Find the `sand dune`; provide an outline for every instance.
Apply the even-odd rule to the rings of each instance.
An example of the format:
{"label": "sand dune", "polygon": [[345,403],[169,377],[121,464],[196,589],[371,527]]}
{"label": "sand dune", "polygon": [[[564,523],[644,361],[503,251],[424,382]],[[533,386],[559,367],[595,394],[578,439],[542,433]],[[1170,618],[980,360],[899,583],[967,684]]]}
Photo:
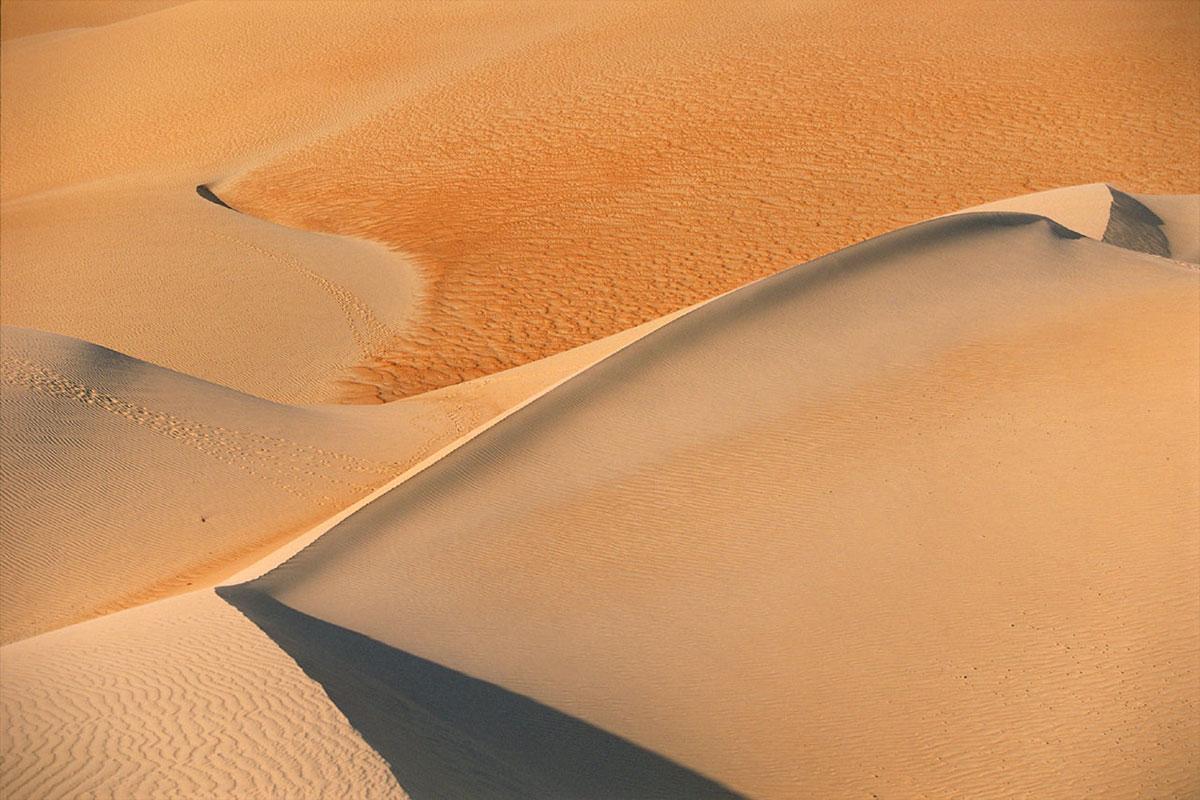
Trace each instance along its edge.
{"label": "sand dune", "polygon": [[2,798],[524,798],[1196,797],[1200,789],[1200,222],[1200,16],[1193,1],[940,2],[579,3],[568,0],[357,2],[339,0],[2,0],[0,19],[0,793]]}
{"label": "sand dune", "polygon": [[[174,276],[160,292],[120,295],[122,316],[40,303],[5,309],[6,322],[71,335],[271,399],[317,401],[405,396],[488,374],[618,332],[878,233],[999,197],[1104,179],[1131,191],[1194,192],[1200,189],[1200,129],[1193,124],[1200,28],[1188,3],[1041,3],[1035,15],[1012,3],[877,4],[869,10],[826,1],[803,4],[362,3],[350,14],[337,2],[185,3],[72,35],[3,48],[1,141],[7,156],[0,191],[12,224],[29,232],[7,280],[16,299],[38,297],[38,277],[61,274],[62,256],[109,268],[119,288],[128,251],[205,277],[193,297]],[[336,303],[294,270],[268,263],[269,291],[232,266],[268,260],[234,242],[169,250],[153,241],[193,238],[174,218],[201,183],[249,215],[298,229],[359,237],[388,247],[398,274],[371,272],[372,292],[341,273],[342,252],[319,253],[294,231],[250,242],[288,255],[362,301],[381,325],[355,348]],[[133,177],[147,184],[141,199],[103,199],[118,233],[138,242],[114,257],[112,241],[72,248],[60,225],[77,211],[38,210],[43,194],[107,191]],[[406,280],[409,267],[421,275],[415,310],[377,283]],[[218,320],[171,335],[162,308],[167,298],[178,319]],[[70,270],[62,288],[98,291]],[[7,208],[23,197],[39,227]],[[260,304],[249,317],[235,313],[263,295],[284,301]],[[329,383],[334,367],[348,368],[351,384]],[[265,334],[234,340],[252,322]],[[211,286],[214,273],[238,283]]]}
{"label": "sand dune", "polygon": [[143,798],[192,797],[315,797],[406,798],[381,758],[367,746],[316,684],[307,678],[292,660],[255,627],[209,591],[163,601],[4,647],[0,652],[5,680],[0,705],[5,721],[0,737],[0,794],[11,800],[81,797]]}
{"label": "sand dune", "polygon": [[1200,361],[1200,272],[1171,261],[1092,241],[1035,215],[976,213],[926,223],[846,250],[730,294],[645,337],[483,433],[355,514],[249,588],[299,613],[276,641],[311,652],[340,652],[306,616],[518,692],[619,735],[750,796],[944,795],[1175,796],[1195,788],[1195,683],[1200,672],[1200,640],[1176,622],[1195,611]]}
{"label": "sand dune", "polygon": [[[349,370],[406,327],[422,292],[416,272],[404,258],[370,242],[285,229],[206,202],[190,187],[186,192],[138,181],[111,182],[27,197],[4,205],[4,233],[0,251],[6,270],[0,311],[5,323],[73,336],[258,396],[286,402],[327,402],[340,396]],[[63,220],[69,220],[69,235],[63,235]]]}
{"label": "sand dune", "polygon": [[[1175,623],[1194,611],[1197,464],[1200,296],[1195,268],[1097,241],[1030,214],[990,213],[944,218],[874,240],[737,291],[675,320],[549,360],[381,408],[297,408],[274,405],[109,354],[113,366],[97,369],[92,345],[6,329],[5,345],[57,356],[61,370],[93,370],[146,394],[310,434],[301,419],[347,446],[349,429],[424,401],[439,407],[508,409],[588,365],[592,366],[315,530],[300,553],[255,581],[219,590],[245,619],[204,591],[85,622],[1,648],[5,791],[16,797],[217,793],[243,796],[401,796],[668,796],[1039,795],[1183,796],[1194,790],[1196,637]],[[297,550],[294,544],[234,579],[252,578]],[[192,758],[200,742],[213,758]]]}
{"label": "sand dune", "polygon": [[1084,236],[1128,249],[1196,264],[1200,263],[1200,243],[1196,238],[1200,228],[1200,195],[1151,196],[1130,194],[1108,184],[1093,184],[1082,186],[1068,187],[995,201],[954,213],[999,212],[1031,213],[1045,216]]}
{"label": "sand dune", "polygon": [[4,612],[0,635],[5,642],[202,585],[214,583],[397,476],[432,453],[671,319],[666,318],[545,360],[379,408],[307,407],[275,404],[167,370],[85,342],[17,328],[3,328],[3,418],[0,422],[0,466],[5,477],[0,498],[5,535],[0,541],[0,599]]}

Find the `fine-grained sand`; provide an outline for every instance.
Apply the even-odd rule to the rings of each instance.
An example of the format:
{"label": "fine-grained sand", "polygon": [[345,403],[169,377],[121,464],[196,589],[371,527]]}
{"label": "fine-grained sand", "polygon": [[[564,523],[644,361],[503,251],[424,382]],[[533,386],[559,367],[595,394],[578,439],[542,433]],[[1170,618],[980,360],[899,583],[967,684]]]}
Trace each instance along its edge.
{"label": "fine-grained sand", "polygon": [[0,798],[18,800],[93,798],[652,798],[1200,797],[1200,6],[1171,0],[695,3],[2,0],[0,29]]}
{"label": "fine-grained sand", "polygon": [[[857,246],[734,292],[643,338],[481,434],[358,512],[251,587],[291,609],[535,698],[671,758],[750,796],[1180,796],[1195,788],[1196,686],[1200,673],[1196,612],[1200,411],[1200,272],[1192,266],[1099,243],[1032,215],[984,213],[932,221]],[[295,621],[280,641],[305,658],[320,630]]]}
{"label": "fine-grained sand", "polygon": [[0,641],[7,642],[202,585],[209,585],[385,484],[442,447],[668,321],[668,317],[530,364],[375,409],[279,405],[197,380],[85,342],[19,328],[2,328],[3,418],[0,422],[0,463],[4,476],[0,510],[8,534],[0,539]]}
{"label": "fine-grained sand", "polygon": [[[3,313],[8,323],[73,335],[259,395],[282,400],[386,400],[474,378],[591,341],[900,225],[1034,190],[1106,180],[1134,192],[1200,192],[1195,98],[1200,95],[1200,23],[1192,2],[1104,2],[978,3],[440,3],[294,3],[263,1],[216,6],[192,2],[55,39],[9,39],[3,48],[2,199],[27,203],[27,216],[11,213],[15,242]],[[366,291],[326,257],[308,266],[373,314],[379,323],[357,344],[337,298],[270,255],[305,260],[312,240],[290,231],[237,242],[198,239],[177,209],[200,183],[248,215],[306,230],[351,235],[382,243],[422,278],[418,303],[409,314],[378,283],[396,274],[360,276],[377,288]],[[165,288],[175,320],[163,319],[163,290],[115,295],[128,264],[131,257],[223,280],[192,293],[174,276]],[[47,191],[76,209],[97,191],[121,238],[69,234],[79,213],[45,209]],[[230,312],[263,294],[255,279],[280,286],[274,300],[232,320]],[[99,293],[120,310],[104,317],[77,307],[78,297]],[[37,286],[53,274],[61,304],[43,302]],[[213,219],[202,228],[251,225]],[[231,270],[261,263],[268,272]],[[63,271],[64,260],[90,266]]]}
{"label": "fine-grained sand", "polygon": [[[368,501],[265,577],[221,591],[269,640],[192,593],[6,646],[4,687],[6,783],[18,797],[70,796],[57,788],[291,785],[293,758],[314,764],[317,795],[347,779],[345,753],[362,753],[362,793],[400,791],[368,764],[380,753],[401,786],[493,796],[540,796],[559,773],[533,771],[549,717],[502,698],[513,692],[661,756],[713,785],[754,797],[901,795],[1185,796],[1193,792],[1200,643],[1194,629],[1200,429],[1200,275],[1195,266],[1094,241],[1037,215],[977,212],[933,221],[839,253],[715,300],[636,340]],[[330,731],[319,750],[295,752],[295,727],[263,742],[257,717],[230,717],[219,704],[222,691],[271,714],[270,639],[331,697],[283,717],[308,731]],[[485,681],[471,707],[486,717],[501,750],[458,750],[474,728],[433,686],[458,686],[469,678]],[[184,670],[157,633],[168,618],[193,645],[221,657]],[[233,742],[246,759],[179,763],[193,736]],[[143,730],[144,750],[123,749],[117,727]],[[440,672],[405,684],[413,663],[436,664]],[[149,660],[108,655],[146,650]],[[1162,211],[1180,204],[1147,197]],[[107,681],[97,658],[116,666]]]}

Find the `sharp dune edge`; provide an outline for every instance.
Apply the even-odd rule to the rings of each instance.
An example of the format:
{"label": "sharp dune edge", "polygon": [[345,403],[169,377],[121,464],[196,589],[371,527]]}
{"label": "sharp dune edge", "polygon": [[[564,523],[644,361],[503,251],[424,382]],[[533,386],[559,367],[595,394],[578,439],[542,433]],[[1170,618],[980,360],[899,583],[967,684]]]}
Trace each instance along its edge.
{"label": "sharp dune edge", "polygon": [[[501,413],[670,320],[674,315],[516,369],[376,408],[280,405],[249,396],[73,339],[15,328],[3,328],[2,374],[5,412],[0,427],[0,462],[5,475],[0,504],[6,525],[25,534],[0,540],[5,576],[0,592],[4,613],[1,633],[5,642],[177,592],[224,577],[399,475],[431,454]],[[117,476],[95,467],[104,462],[122,465]]]}
{"label": "sharp dune edge", "polygon": [[1192,797],[1200,794],[1200,187],[1196,6],[1185,3],[1006,4],[699,4],[341,3],[4,0],[1,10],[0,234],[0,798],[625,798]]}

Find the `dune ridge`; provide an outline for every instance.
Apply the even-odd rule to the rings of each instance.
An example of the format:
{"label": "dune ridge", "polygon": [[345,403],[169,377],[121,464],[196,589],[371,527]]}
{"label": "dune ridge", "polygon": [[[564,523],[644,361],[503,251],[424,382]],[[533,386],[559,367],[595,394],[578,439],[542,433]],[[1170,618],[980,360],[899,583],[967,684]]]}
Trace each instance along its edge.
{"label": "dune ridge", "polygon": [[[489,429],[340,523],[295,557],[248,585],[293,609],[528,696],[630,739],[749,796],[844,795],[847,791],[998,795],[1026,791],[1095,794],[1179,793],[1194,782],[1193,691],[1200,642],[1169,622],[1195,605],[1197,510],[1189,498],[1197,476],[1198,344],[1186,334],[1200,323],[1196,270],[1095,241],[1034,215],[982,213],[924,223],[756,283],[650,334]],[[932,452],[921,472],[893,471],[916,447]],[[1014,458],[1029,464],[1024,479],[996,485],[993,475],[1013,475]],[[1133,416],[1132,431],[1111,424]]]}
{"label": "dune ridge", "polygon": [[[257,713],[282,713],[261,693],[284,662],[314,700],[289,713],[324,744],[301,750],[313,778],[295,796],[322,796],[361,779],[363,796],[425,796],[447,786],[540,791],[529,740],[506,736],[510,755],[458,775],[430,755],[472,723],[414,713],[412,689],[355,666],[351,641],[530,702],[630,744],[675,769],[753,798],[861,792],[1186,794],[1193,786],[1195,636],[1157,627],[1190,610],[1198,522],[1186,488],[1196,483],[1196,346],[1184,333],[1200,320],[1195,268],[1091,239],[1045,216],[1002,212],[959,215],[912,227],[750,285],[666,322],[548,360],[380,408],[293,408],[244,397],[281,415],[316,414],[347,443],[336,419],[395,418],[417,400],[493,410],[501,419],[465,436],[218,590],[242,615],[205,590],[108,615],[0,647],[7,787],[18,798],[125,787],[131,792],[223,787],[251,796],[296,757],[292,733],[263,740],[260,727],[218,700],[236,690]],[[196,735],[236,748],[243,757],[177,765]],[[1070,505],[1040,505],[1048,470],[1071,460]],[[168,630],[187,631],[207,657],[183,674]],[[113,652],[146,654],[115,683],[91,678]],[[985,488],[1020,452],[1037,466],[1023,481]],[[922,474],[899,470],[914,446],[933,451]],[[124,749],[117,731],[126,724],[146,732],[141,750]],[[130,368],[145,391],[164,370],[143,364]],[[68,773],[43,768],[85,740]],[[228,392],[179,375],[197,387],[162,397]],[[1169,199],[1154,206],[1178,211],[1192,201]],[[170,767],[148,774],[143,753]],[[45,349],[46,334],[26,333],[31,347]]]}
{"label": "dune ridge", "polygon": [[[678,316],[672,316],[525,366],[379,408],[295,406],[272,403],[137,360],[96,345],[46,333],[7,327],[0,329],[4,414],[0,424],[0,466],[5,474],[0,500],[5,535],[0,541],[0,603],[4,609],[0,640],[9,641],[222,580],[403,473],[410,467],[551,386]],[[95,468],[104,463],[121,465],[117,476]]]}
{"label": "dune ridge", "polygon": [[[390,400],[486,375],[618,332],[876,234],[998,197],[1103,179],[1134,192],[1200,192],[1200,131],[1189,118],[1200,83],[1194,58],[1200,30],[1187,3],[1092,3],[1046,2],[1034,16],[1009,3],[886,4],[870,11],[827,2],[703,6],[553,3],[361,4],[349,15],[337,2],[263,3],[183,4],[61,38],[4,47],[2,145],[8,156],[0,187],[6,222],[6,323],[71,335],[275,401],[310,402]],[[361,330],[317,284],[264,251],[300,265],[362,300],[382,325]],[[190,207],[201,184],[246,215],[220,220],[223,209]],[[166,294],[131,290],[157,286],[154,264],[176,265]],[[93,296],[124,313],[103,316],[72,298]],[[215,226],[245,242],[201,240],[194,231]],[[367,274],[337,270],[353,252]],[[178,292],[198,275],[219,277],[188,293]],[[245,298],[281,297],[289,303],[245,306]],[[68,237],[62,220],[91,219]],[[180,265],[176,244],[201,259]],[[6,21],[31,9],[6,5]],[[1116,52],[1122,68],[1099,69]],[[312,233],[340,235],[339,246]],[[181,305],[193,314],[165,315]]]}
{"label": "dune ridge", "polygon": [[1200,10],[1192,0],[945,0],[580,3],[573,0],[358,2],[340,0],[0,0],[0,798],[18,800],[97,798],[645,798],[1200,797],[1200,429]]}

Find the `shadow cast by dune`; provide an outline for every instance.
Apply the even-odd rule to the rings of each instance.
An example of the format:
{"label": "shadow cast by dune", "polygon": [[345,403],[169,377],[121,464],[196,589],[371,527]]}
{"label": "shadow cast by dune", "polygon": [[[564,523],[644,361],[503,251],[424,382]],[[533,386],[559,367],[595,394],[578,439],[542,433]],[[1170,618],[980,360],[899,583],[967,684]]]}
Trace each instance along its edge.
{"label": "shadow cast by dune", "polygon": [[214,193],[208,185],[204,184],[196,185],[196,192],[202,198],[210,202],[230,210],[237,211],[235,209]]}
{"label": "shadow cast by dune", "polygon": [[592,725],[517,694],[298,612],[255,590],[241,586],[217,588],[217,593],[253,622],[297,662],[304,672],[317,682],[368,743],[384,758],[406,792],[415,800],[430,798],[534,798],[616,800],[735,798],[740,795],[669,760]]}
{"label": "shadow cast by dune", "polygon": [[1101,241],[1132,250],[1169,258],[1172,254],[1169,240],[1162,228],[1163,220],[1144,204],[1130,195],[1110,186],[1109,190],[1113,199],[1109,221]]}

